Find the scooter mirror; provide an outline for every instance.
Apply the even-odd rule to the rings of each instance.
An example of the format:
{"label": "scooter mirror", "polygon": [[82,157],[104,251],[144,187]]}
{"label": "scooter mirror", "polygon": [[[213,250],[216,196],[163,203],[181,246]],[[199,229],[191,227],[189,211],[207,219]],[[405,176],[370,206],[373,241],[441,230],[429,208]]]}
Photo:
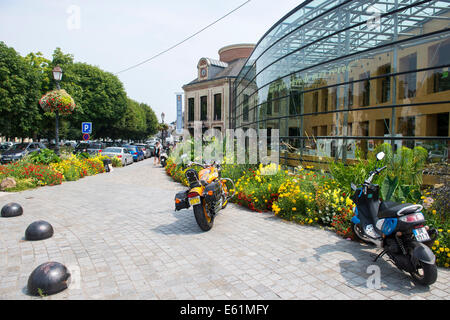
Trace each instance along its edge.
{"label": "scooter mirror", "polygon": [[379,161],[380,161],[385,157],[385,153],[383,152],[379,152],[376,156]]}

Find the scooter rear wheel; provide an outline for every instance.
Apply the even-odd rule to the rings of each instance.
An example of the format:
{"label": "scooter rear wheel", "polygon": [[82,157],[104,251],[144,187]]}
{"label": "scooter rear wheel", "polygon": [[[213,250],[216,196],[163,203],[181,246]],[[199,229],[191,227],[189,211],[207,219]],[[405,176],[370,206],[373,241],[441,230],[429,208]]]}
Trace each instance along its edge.
{"label": "scooter rear wheel", "polygon": [[197,205],[194,205],[193,208],[194,214],[196,221],[200,228],[204,231],[208,231],[212,228],[214,221],[214,216],[212,215],[213,216],[208,215],[207,209],[206,208],[206,204],[204,199],[201,199],[202,203]]}
{"label": "scooter rear wheel", "polygon": [[410,273],[413,279],[418,283],[425,286],[433,284],[436,281],[437,277],[437,268],[436,264],[429,264],[419,261],[419,266],[416,270],[416,271]]}

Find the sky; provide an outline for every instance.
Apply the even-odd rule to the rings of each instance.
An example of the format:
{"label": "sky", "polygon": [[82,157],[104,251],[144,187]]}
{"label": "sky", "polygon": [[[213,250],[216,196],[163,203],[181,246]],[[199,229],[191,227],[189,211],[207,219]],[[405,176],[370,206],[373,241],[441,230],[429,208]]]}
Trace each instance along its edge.
{"label": "sky", "polygon": [[[116,73],[151,57],[165,50],[195,33],[245,2],[247,0],[165,0],[121,0],[0,0],[0,40],[23,56],[31,52],[41,52],[50,59],[55,48],[60,47],[64,53],[73,53],[75,62],[83,62],[97,66],[106,71]],[[196,78],[198,61],[203,57],[218,59],[218,50],[227,45],[241,43],[257,43],[267,30],[292,9],[299,5],[302,1],[286,0],[279,1],[269,0],[252,0],[237,11],[183,44],[149,62],[131,70],[118,74],[129,97],[137,101],[150,105],[160,120],[161,112],[165,112],[165,122],[176,121],[176,93],[183,92],[182,86]]]}

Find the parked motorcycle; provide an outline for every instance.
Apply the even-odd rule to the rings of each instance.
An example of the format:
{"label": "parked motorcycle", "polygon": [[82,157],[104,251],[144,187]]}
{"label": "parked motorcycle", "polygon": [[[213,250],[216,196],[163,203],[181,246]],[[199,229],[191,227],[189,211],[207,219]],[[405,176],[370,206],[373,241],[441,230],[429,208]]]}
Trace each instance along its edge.
{"label": "parked motorcycle", "polygon": [[163,168],[164,167],[166,166],[168,157],[169,149],[168,147],[163,147],[161,151],[160,158],[160,162]]}
{"label": "parked motorcycle", "polygon": [[[376,168],[359,188],[354,183],[350,185],[355,192],[352,199],[356,205],[352,220],[352,228],[357,238],[367,243],[372,243],[383,249],[374,261],[386,254],[399,269],[410,273],[413,279],[421,285],[431,285],[437,280],[437,274],[436,259],[430,247],[437,236],[437,230],[429,228],[426,224],[421,205],[406,203],[402,204],[388,201],[379,201],[379,186],[372,183],[373,178],[387,167]],[[381,151],[377,156],[377,163],[383,159],[385,154]]]}
{"label": "parked motorcycle", "polygon": [[[234,183],[230,178],[221,178],[221,164],[214,162],[210,164],[203,164],[192,162],[188,165],[185,173],[189,186],[189,190],[175,194],[175,207],[176,211],[193,207],[194,215],[197,223],[203,231],[207,231],[212,228],[216,214],[228,204],[229,199],[233,197],[234,193],[230,193],[227,184],[228,182],[234,191]],[[198,166],[202,168],[198,173],[192,166]]]}

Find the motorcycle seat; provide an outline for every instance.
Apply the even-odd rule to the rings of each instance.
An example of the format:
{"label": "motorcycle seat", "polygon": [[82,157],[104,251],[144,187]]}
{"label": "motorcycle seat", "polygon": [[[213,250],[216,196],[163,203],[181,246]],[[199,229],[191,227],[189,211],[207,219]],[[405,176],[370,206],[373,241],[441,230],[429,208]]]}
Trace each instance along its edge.
{"label": "motorcycle seat", "polygon": [[409,214],[420,211],[423,207],[420,205],[413,204],[409,203],[400,204],[395,202],[385,201],[386,202],[381,202],[379,209],[378,216],[379,219],[388,218],[393,218]]}

